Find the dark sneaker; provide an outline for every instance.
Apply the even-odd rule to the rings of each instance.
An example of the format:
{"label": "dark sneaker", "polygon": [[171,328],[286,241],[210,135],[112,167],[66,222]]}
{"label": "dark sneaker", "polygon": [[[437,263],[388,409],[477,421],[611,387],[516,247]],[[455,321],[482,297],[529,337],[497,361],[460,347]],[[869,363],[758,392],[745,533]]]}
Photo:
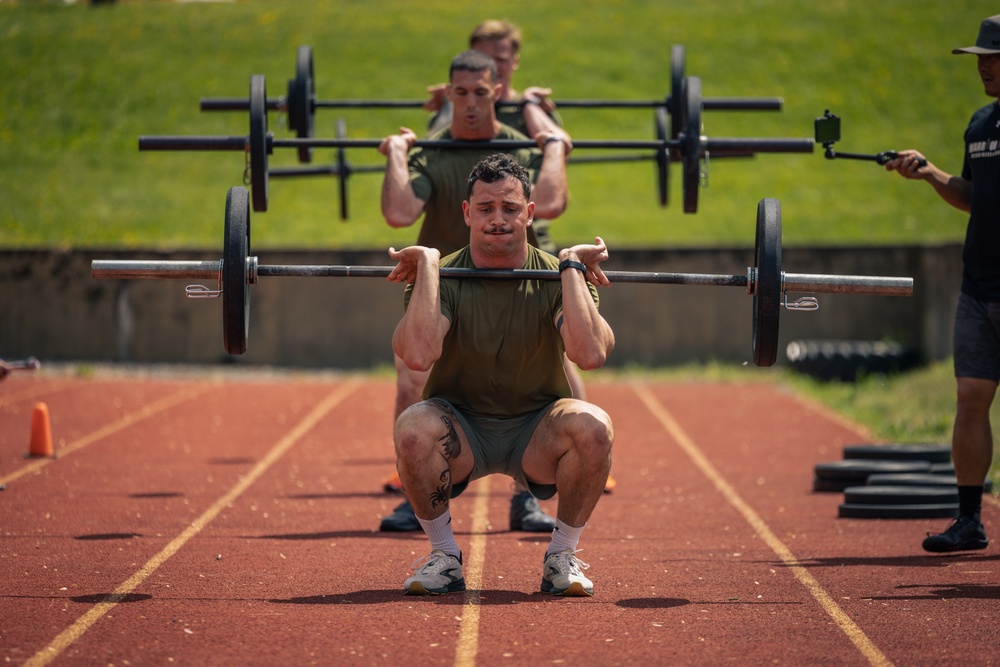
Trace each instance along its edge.
{"label": "dark sneaker", "polygon": [[555,519],[544,512],[530,492],[525,491],[515,495],[510,501],[510,531],[540,532],[551,533],[556,523]]}
{"label": "dark sneaker", "polygon": [[453,592],[464,591],[466,587],[462,571],[461,556],[457,557],[450,555],[438,550],[433,550],[430,555],[419,559],[412,566],[415,573],[404,581],[404,595],[441,595]]}
{"label": "dark sneaker", "polygon": [[965,516],[959,516],[943,534],[929,534],[924,540],[922,545],[924,550],[935,553],[985,549],[989,543],[982,523],[976,518]]}
{"label": "dark sneaker", "polygon": [[593,596],[593,582],[583,575],[582,571],[590,566],[577,558],[574,551],[568,550],[546,556],[543,565],[543,576],[541,584],[541,591],[555,595],[574,596]]}
{"label": "dark sneaker", "polygon": [[392,514],[382,518],[379,531],[383,532],[413,532],[422,530],[412,507],[409,501],[404,501],[394,509]]}

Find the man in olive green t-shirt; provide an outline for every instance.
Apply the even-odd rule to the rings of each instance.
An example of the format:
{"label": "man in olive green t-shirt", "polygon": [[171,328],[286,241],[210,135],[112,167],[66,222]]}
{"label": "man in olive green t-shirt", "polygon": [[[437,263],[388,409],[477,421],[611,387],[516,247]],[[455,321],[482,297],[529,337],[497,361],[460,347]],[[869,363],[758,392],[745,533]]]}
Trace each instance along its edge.
{"label": "man in olive green t-shirt", "polygon": [[[397,263],[388,280],[407,284],[406,310],[393,336],[393,350],[409,369],[430,372],[423,399],[404,410],[394,430],[397,464],[404,490],[430,543],[431,554],[414,564],[415,573],[403,583],[406,594],[441,594],[465,590],[461,554],[451,527],[450,501],[475,479],[497,473],[509,475],[542,499],[558,495],[557,521],[544,555],[541,592],[574,596],[593,596],[593,582],[582,573],[588,566],[575,556],[581,533],[602,494],[610,467],[614,432],[609,416],[597,406],[573,397],[563,367],[563,354],[584,369],[600,368],[614,347],[614,333],[599,312],[595,285],[611,285],[600,266],[609,254],[601,239],[562,250],[557,258],[529,245],[527,238],[535,210],[528,171],[507,154],[494,154],[477,163],[470,176],[462,214],[469,231],[469,246],[442,259],[439,250],[417,245],[388,253]],[[440,266],[506,270],[540,268],[558,270],[559,280],[440,277]]]}
{"label": "man in olive green t-shirt", "polygon": [[[399,134],[386,137],[379,149],[388,158],[382,192],[382,211],[387,223],[393,226],[409,226],[422,217],[417,245],[434,248],[446,255],[469,243],[461,208],[469,171],[483,156],[495,153],[497,149],[476,144],[495,139],[530,140],[519,132],[499,122],[496,117],[495,104],[502,92],[495,60],[479,50],[470,50],[457,55],[451,62],[447,97],[456,110],[449,126],[433,134],[429,139],[466,141],[473,147],[460,149],[424,147],[410,152],[417,138],[411,129],[402,128]],[[571,147],[569,136],[554,126],[536,133],[534,140],[540,148],[523,148],[509,151],[530,173],[535,182],[536,214],[554,219],[563,212],[567,202],[566,157]],[[553,521],[526,490],[519,489],[511,501],[511,529],[540,532],[551,532]],[[397,377],[395,417],[420,398],[427,374],[410,370],[397,358],[395,362]],[[379,530],[400,531],[420,530],[409,502],[403,502],[381,521]],[[398,479],[389,479],[384,486],[398,488]],[[529,243],[538,244],[533,232],[529,227]]]}

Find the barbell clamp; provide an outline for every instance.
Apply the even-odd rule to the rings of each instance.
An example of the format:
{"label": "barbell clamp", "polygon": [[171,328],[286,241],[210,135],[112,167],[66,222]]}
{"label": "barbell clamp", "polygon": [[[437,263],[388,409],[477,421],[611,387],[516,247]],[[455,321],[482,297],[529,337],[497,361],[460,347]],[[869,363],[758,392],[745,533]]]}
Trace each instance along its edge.
{"label": "barbell clamp", "polygon": [[791,303],[788,302],[788,297],[786,292],[782,292],[782,297],[783,301],[782,305],[786,310],[795,311],[813,311],[819,309],[819,302],[817,297],[811,296],[800,297]]}
{"label": "barbell clamp", "polygon": [[258,280],[258,260],[257,256],[248,256],[246,266],[246,284],[251,285],[257,284]]}
{"label": "barbell clamp", "polygon": [[185,297],[193,299],[210,299],[220,297],[223,293],[223,289],[212,289],[200,284],[199,284],[185,286]]}

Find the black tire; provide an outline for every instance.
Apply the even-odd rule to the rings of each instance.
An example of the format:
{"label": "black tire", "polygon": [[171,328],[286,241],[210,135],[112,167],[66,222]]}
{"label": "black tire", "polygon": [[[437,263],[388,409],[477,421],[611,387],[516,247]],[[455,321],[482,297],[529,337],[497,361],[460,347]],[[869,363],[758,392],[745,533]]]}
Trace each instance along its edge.
{"label": "black tire", "polygon": [[794,340],[786,345],[786,356],[791,367],[799,372],[824,381],[856,382],[861,377],[871,375],[888,375],[907,371],[918,367],[923,363],[919,351],[899,344],[880,341],[846,340]]}

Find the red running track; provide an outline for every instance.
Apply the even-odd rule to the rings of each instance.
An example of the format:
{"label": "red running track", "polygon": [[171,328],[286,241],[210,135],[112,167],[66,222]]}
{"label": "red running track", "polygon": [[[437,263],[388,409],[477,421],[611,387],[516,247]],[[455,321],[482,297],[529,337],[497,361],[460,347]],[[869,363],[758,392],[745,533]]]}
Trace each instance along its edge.
{"label": "red running track", "polygon": [[[842,457],[842,446],[868,440],[863,430],[769,383],[725,384],[593,380],[589,398],[608,410],[616,425],[615,492],[602,498],[580,545],[597,593],[592,599],[564,599],[538,593],[545,537],[507,530],[509,482],[499,476],[477,482],[452,506],[459,542],[465,552],[468,592],[427,599],[400,594],[411,563],[428,551],[422,534],[379,534],[377,524],[400,500],[381,492],[380,482],[391,470],[392,381],[361,376],[105,373],[83,378],[41,371],[0,382],[0,595],[0,658],[5,664],[56,665],[498,665],[573,664],[989,665],[997,662],[995,619],[1000,588],[997,550],[934,557],[919,550],[925,532],[943,530],[948,520],[868,520],[836,518],[841,495],[811,492],[814,464]],[[57,458],[25,460],[35,402],[48,405]],[[997,502],[990,499],[983,511],[987,532],[996,535]]]}

